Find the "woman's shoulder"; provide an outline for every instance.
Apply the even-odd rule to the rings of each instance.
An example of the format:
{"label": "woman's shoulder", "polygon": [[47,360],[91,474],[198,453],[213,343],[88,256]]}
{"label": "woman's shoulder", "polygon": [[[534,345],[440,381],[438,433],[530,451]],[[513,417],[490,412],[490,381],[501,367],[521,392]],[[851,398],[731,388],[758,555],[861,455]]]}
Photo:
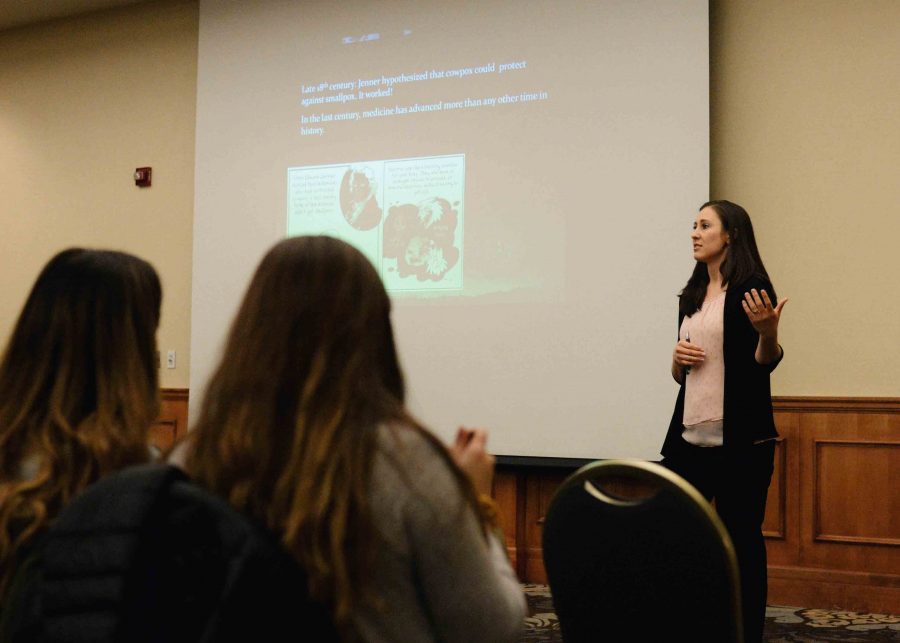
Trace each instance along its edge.
{"label": "woman's shoulder", "polygon": [[440,458],[437,450],[440,446],[436,439],[426,433],[424,429],[397,422],[381,423],[376,430],[376,442],[379,452],[397,455],[402,459]]}
{"label": "woman's shoulder", "polygon": [[443,447],[437,440],[415,426],[379,426],[376,450],[371,473],[370,503],[383,517],[403,515],[417,523],[426,522],[440,524],[458,519],[458,513],[465,504],[457,479],[454,475],[449,457],[440,451]]}
{"label": "woman's shoulder", "polygon": [[741,282],[732,286],[729,285],[728,290],[736,296],[743,297],[743,294],[753,289],[759,291],[764,289],[771,293],[773,286],[769,278],[764,275],[755,274],[745,279]]}
{"label": "woman's shoulder", "polygon": [[392,477],[396,475],[409,481],[418,482],[427,479],[452,477],[447,464],[447,458],[439,451],[444,448],[437,439],[418,427],[395,423],[384,423],[377,428],[375,465],[376,475],[388,476]]}

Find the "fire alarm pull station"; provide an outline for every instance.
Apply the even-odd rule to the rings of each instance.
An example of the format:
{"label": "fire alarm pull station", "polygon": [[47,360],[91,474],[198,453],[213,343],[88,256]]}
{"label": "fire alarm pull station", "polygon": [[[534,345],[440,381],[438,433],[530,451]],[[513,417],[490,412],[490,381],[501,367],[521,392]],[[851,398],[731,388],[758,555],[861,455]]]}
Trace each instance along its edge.
{"label": "fire alarm pull station", "polygon": [[151,186],[151,182],[152,168],[150,167],[135,168],[134,175],[135,185],[139,187],[147,187]]}

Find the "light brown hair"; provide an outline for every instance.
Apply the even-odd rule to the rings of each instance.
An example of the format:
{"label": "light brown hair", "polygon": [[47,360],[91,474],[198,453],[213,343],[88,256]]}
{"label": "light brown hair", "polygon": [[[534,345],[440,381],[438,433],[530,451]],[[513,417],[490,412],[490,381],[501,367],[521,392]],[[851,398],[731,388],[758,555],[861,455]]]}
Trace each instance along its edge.
{"label": "light brown hair", "polygon": [[30,543],[77,493],[107,473],[148,459],[148,431],[159,412],[159,401],[155,335],[160,315],[161,289],[157,274],[149,263],[126,253],[75,248],[58,253],[44,268],[29,294],[0,363],[0,596]]}
{"label": "light brown hair", "polygon": [[277,243],[263,259],[252,280],[230,332],[222,360],[210,381],[197,424],[192,432],[186,467],[195,480],[276,534],[283,545],[308,573],[311,597],[329,606],[339,630],[348,637],[350,615],[360,602],[375,600],[370,573],[377,539],[367,501],[378,427],[383,424],[420,432],[445,459],[469,505],[476,507],[475,491],[440,443],[414,420],[404,407],[404,382],[395,349],[388,296],[371,262],[348,244],[329,237],[299,237]]}

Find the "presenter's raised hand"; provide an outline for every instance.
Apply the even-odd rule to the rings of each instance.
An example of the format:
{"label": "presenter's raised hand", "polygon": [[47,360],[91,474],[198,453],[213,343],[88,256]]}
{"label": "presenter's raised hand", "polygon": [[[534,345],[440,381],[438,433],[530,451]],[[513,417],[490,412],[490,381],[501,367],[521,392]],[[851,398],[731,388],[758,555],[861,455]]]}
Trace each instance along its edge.
{"label": "presenter's raised hand", "polygon": [[452,457],[461,470],[467,474],[478,494],[490,495],[494,470],[495,458],[486,451],[487,433],[486,429],[459,427],[455,442],[449,449]]}
{"label": "presenter's raised hand", "polygon": [[781,313],[787,299],[783,299],[773,306],[771,299],[764,289],[758,292],[755,288],[749,292],[745,292],[742,303],[744,310],[755,330],[763,337],[776,337]]}

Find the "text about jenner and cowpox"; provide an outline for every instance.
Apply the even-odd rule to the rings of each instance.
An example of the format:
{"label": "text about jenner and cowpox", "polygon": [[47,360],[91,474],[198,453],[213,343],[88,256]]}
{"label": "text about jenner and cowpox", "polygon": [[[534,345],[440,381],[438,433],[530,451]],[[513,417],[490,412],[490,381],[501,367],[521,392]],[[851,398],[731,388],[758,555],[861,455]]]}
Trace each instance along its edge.
{"label": "text about jenner and cowpox", "polygon": [[[528,71],[528,61],[522,60],[503,63],[490,62],[476,67],[445,69],[429,69],[419,72],[335,81],[326,81],[301,85],[301,136],[323,136],[334,124],[358,122],[369,119],[403,116],[413,114],[518,105],[549,99],[549,93],[543,89],[511,93],[501,92],[472,96],[465,92],[465,79],[490,75],[497,77],[513,74],[520,75]],[[427,83],[455,83],[454,91],[458,94],[452,99],[409,103],[402,100],[402,89],[410,84]]]}

